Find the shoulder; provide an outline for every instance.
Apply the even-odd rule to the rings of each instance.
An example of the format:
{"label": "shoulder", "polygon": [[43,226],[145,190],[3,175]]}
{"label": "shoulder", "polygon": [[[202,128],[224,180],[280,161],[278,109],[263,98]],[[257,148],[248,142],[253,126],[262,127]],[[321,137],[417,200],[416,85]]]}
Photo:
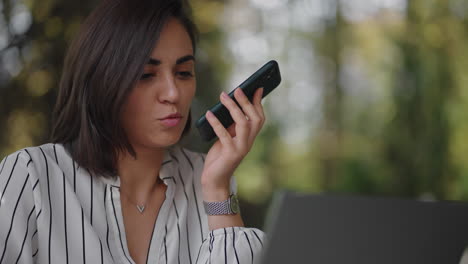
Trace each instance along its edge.
{"label": "shoulder", "polygon": [[7,168],[10,164],[11,169],[25,169],[34,167],[35,163],[42,158],[41,156],[45,155],[46,152],[50,157],[50,153],[49,149],[51,144],[45,144],[40,146],[27,147],[16,151],[4,157],[1,163],[0,169],[3,168],[2,173],[6,166]]}
{"label": "shoulder", "polygon": [[36,170],[49,167],[53,164],[58,163],[59,157],[63,157],[64,153],[64,149],[61,144],[46,143],[42,145],[29,147],[19,150],[23,155],[29,159],[28,163],[30,164],[29,166],[30,170]]}
{"label": "shoulder", "polygon": [[[47,144],[35,147],[29,147],[18,150],[4,157],[0,163],[0,191],[4,191],[0,196],[8,195],[13,196],[17,193],[22,193],[22,190],[29,190],[25,192],[30,192],[36,189],[40,174],[39,172],[42,168],[42,164],[47,155],[51,156],[51,150],[52,145]],[[28,188],[27,182],[30,183]]]}
{"label": "shoulder", "polygon": [[42,145],[27,147],[10,154],[5,157],[0,165],[0,169],[4,166],[3,173],[9,168],[11,173],[18,173],[23,170],[35,178],[40,178],[44,173],[51,172],[55,169],[66,163],[71,159],[62,144],[47,143]]}
{"label": "shoulder", "polygon": [[14,152],[6,156],[1,160],[0,165],[0,186],[4,186],[4,188],[10,184],[11,179],[25,178],[29,176],[29,172],[28,168],[32,162],[30,155],[23,149]]}
{"label": "shoulder", "polygon": [[[20,149],[4,157],[0,162],[0,223],[17,215],[17,218],[21,220],[21,217],[28,217],[34,212],[35,208],[39,208],[41,203],[36,201],[34,194],[37,186],[35,178],[32,172],[33,164],[33,159],[26,149]],[[2,231],[2,227],[0,227],[0,234]]]}

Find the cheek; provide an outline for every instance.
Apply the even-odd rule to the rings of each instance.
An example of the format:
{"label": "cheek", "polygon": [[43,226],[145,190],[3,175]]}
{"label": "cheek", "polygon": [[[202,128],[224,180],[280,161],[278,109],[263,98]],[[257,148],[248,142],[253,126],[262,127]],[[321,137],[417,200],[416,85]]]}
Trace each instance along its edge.
{"label": "cheek", "polygon": [[190,106],[190,105],[196,92],[196,87],[195,80],[192,84],[186,87],[185,100],[188,105],[189,108]]}
{"label": "cheek", "polygon": [[140,94],[135,90],[133,90],[128,97],[126,103],[124,104],[123,111],[123,122],[125,126],[131,126],[131,125],[136,123],[141,116],[145,116],[144,114],[146,110],[145,107],[147,107],[147,103],[145,101],[148,97],[143,96]]}
{"label": "cheek", "polygon": [[[136,115],[144,113],[150,108],[152,97],[152,95],[150,91],[151,90],[144,86],[139,87],[139,85],[132,90],[127,99],[127,112]],[[129,116],[132,118],[138,117],[136,116]]]}

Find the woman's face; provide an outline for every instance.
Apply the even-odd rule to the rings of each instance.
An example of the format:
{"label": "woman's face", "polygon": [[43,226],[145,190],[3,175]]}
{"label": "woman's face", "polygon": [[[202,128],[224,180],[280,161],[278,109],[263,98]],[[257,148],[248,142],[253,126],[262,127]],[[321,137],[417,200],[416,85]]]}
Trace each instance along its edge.
{"label": "woman's face", "polygon": [[[177,19],[171,18],[162,29],[158,40],[144,69],[144,73],[136,86],[132,90],[124,105],[122,120],[123,127],[131,144],[135,148],[163,148],[178,143],[187,121],[191,102],[196,90],[195,69],[195,63],[193,55],[192,41],[184,27]],[[179,114],[180,118],[163,119],[171,114]]]}

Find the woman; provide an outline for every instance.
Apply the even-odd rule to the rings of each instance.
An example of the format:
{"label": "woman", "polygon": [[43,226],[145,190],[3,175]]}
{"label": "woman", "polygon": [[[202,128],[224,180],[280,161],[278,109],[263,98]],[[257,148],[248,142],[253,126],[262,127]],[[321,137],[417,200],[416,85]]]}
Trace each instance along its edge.
{"label": "woman", "polygon": [[177,144],[190,127],[190,105],[195,93],[195,49],[196,31],[182,4],[177,1],[133,0],[108,0],[101,3],[86,20],[67,54],[54,116],[52,143],[20,150],[4,158],[0,165],[0,263],[251,263],[258,257],[263,244],[263,234],[260,230],[244,227],[240,214],[228,205],[235,202],[235,185],[231,175],[248,152],[264,122],[261,100],[262,89],[257,90],[252,104],[238,89],[234,94],[241,107],[223,93],[220,97],[236,122],[227,131],[214,116],[207,111],[207,118],[219,138],[206,155],[181,148]]}

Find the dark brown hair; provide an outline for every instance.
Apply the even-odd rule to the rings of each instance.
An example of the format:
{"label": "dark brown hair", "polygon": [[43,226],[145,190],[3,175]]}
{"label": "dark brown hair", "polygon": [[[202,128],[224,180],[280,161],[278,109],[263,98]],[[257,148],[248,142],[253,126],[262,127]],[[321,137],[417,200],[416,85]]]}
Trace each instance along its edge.
{"label": "dark brown hair", "polygon": [[[197,29],[192,21],[189,4],[182,0],[103,0],[85,20],[78,34],[72,42],[66,56],[57,99],[53,115],[51,142],[63,144],[77,163],[91,172],[105,176],[115,176],[118,153],[127,151],[136,158],[136,154],[121,125],[122,107],[128,95],[139,79],[161,32],[163,26],[171,16],[178,19],[185,28],[191,39],[194,53],[197,39]],[[191,114],[190,114],[183,132],[183,136],[190,130]]]}

